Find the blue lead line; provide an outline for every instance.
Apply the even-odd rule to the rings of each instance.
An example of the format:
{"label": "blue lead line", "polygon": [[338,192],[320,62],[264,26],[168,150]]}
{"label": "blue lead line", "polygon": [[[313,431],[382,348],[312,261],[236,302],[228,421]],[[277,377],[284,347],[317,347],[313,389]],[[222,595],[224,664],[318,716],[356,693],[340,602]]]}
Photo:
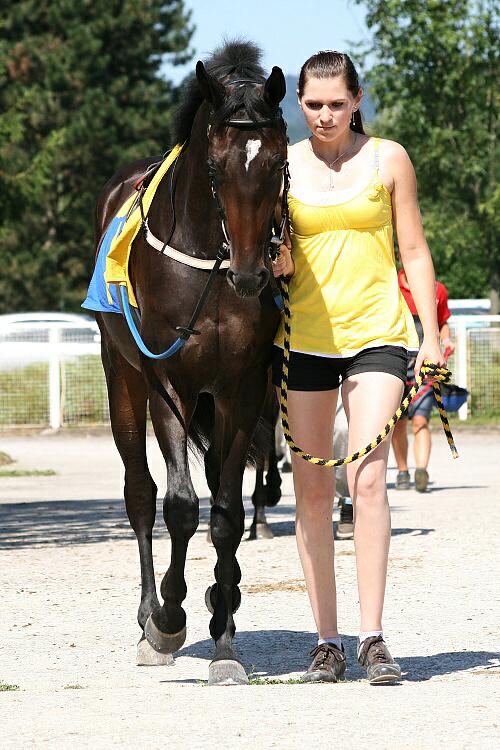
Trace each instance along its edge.
{"label": "blue lead line", "polygon": [[140,351],[146,356],[151,359],[160,360],[169,358],[185,345],[186,339],[179,338],[166,350],[159,354],[154,354],[147,348],[142,339],[137,328],[131,312],[128,296],[128,291],[126,286],[119,285],[115,285],[118,289],[122,305],[122,310],[130,331]]}

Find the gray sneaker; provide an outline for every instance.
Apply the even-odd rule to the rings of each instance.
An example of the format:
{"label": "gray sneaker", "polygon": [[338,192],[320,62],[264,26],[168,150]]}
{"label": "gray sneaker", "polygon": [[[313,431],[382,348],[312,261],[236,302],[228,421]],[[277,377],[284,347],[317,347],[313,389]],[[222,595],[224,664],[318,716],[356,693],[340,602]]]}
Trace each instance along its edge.
{"label": "gray sneaker", "polygon": [[395,484],[395,488],[398,490],[410,490],[410,476],[409,471],[398,471]]}
{"label": "gray sneaker", "polygon": [[353,507],[352,502],[346,502],[346,498],[339,499],[340,517],[337,524],[336,535],[337,539],[352,539],[354,531],[353,512]]}
{"label": "gray sneaker", "polygon": [[306,673],[301,678],[303,682],[336,682],[343,679],[346,668],[346,658],[343,647],[341,651],[334,644],[324,643],[315,647],[309,654],[314,658]]}
{"label": "gray sneaker", "polygon": [[425,468],[416,468],[414,477],[415,481],[415,487],[418,492],[422,493],[426,492],[428,486],[429,478],[429,474]]}
{"label": "gray sneaker", "polygon": [[382,636],[367,637],[360,646],[358,638],[358,663],[367,669],[367,676],[370,684],[379,684],[397,681],[401,679],[401,668],[394,660],[390,654],[385,643]]}

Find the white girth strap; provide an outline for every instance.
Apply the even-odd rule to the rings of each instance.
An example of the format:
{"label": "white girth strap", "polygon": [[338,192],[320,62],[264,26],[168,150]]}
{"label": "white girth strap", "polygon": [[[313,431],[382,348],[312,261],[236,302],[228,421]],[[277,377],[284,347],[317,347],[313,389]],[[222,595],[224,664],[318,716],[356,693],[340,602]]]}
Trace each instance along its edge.
{"label": "white girth strap", "polygon": [[[215,264],[215,260],[206,260],[192,257],[174,249],[168,245],[164,245],[164,243],[151,233],[146,219],[145,226],[145,237],[147,242],[155,249],[171,258],[188,266],[205,270],[211,270]],[[219,269],[228,269],[230,266],[230,260],[223,260]]]}

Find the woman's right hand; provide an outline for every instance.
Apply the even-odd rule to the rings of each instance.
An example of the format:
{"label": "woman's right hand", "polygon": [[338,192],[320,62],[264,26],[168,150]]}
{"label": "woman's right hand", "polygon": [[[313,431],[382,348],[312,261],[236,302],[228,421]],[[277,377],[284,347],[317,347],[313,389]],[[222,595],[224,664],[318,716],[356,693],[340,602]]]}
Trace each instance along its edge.
{"label": "woman's right hand", "polygon": [[293,275],[295,268],[290,249],[283,243],[280,247],[279,254],[272,264],[273,273],[274,277],[284,276],[288,277]]}

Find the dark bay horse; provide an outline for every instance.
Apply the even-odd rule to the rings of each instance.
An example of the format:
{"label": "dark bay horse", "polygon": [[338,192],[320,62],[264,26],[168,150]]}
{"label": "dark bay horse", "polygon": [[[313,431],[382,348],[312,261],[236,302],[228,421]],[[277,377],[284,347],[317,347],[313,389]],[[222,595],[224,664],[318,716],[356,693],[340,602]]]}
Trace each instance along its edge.
{"label": "dark bay horse", "polygon": [[[211,533],[217,556],[215,582],[207,592],[207,606],[213,612],[209,629],[216,646],[209,672],[209,684],[247,683],[247,677],[233,647],[235,628],[233,614],[240,602],[240,569],[235,556],[244,530],[242,479],[248,453],[265,398],[271,348],[279,317],[269,284],[269,246],[274,215],[286,166],[287,134],[279,105],[285,94],[284,73],[276,67],[267,79],[260,65],[260,52],[252,43],[227,43],[203,65],[200,61],[177,116],[174,138],[185,145],[175,165],[175,179],[162,178],[147,216],[150,232],[177,250],[193,258],[215,259],[226,238],[230,265],[227,272],[218,272],[196,324],[197,331],[171,359],[151,360],[140,353],[122,316],[114,313],[97,313],[102,336],[102,357],[107,381],[113,437],[125,467],[125,499],[127,514],[138,541],[142,581],[138,621],[143,633],[138,648],[140,664],[167,663],[186,639],[186,615],[182,605],[186,595],[184,571],[188,544],[199,523],[199,503],[191,480],[188,459],[189,439],[205,449],[205,473],[212,496]],[[178,335],[176,327],[188,321],[206,284],[208,272],[181,263],[152,248],[141,231],[133,243],[129,268],[138,306],[140,335],[149,349],[157,353],[167,348]],[[167,466],[168,482],[163,514],[171,539],[171,562],[161,584],[162,605],[157,597],[152,556],[152,539],[157,491],[146,459],[146,414],[148,402],[153,427]],[[122,168],[105,187],[96,208],[96,246],[113,216],[154,159],[149,159]]]}

